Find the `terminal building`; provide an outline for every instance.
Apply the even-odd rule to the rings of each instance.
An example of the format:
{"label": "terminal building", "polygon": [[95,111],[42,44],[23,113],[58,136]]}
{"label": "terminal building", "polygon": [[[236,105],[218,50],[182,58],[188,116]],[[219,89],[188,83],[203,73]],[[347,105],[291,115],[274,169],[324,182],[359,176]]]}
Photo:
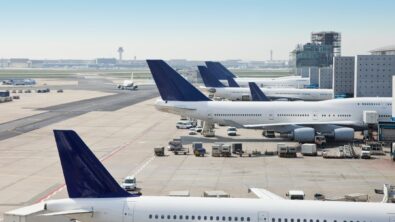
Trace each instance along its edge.
{"label": "terminal building", "polygon": [[318,87],[322,89],[332,89],[333,87],[333,67],[323,67],[319,68],[319,78],[318,83],[319,81]]}
{"label": "terminal building", "polygon": [[354,95],[354,84],[355,80],[354,76],[355,76],[354,72],[355,68],[355,57],[351,56],[339,56],[333,58],[333,85],[334,93],[335,97],[353,97]]}
{"label": "terminal building", "polygon": [[377,49],[371,51],[372,55],[360,55],[349,57],[342,56],[338,57],[334,57],[333,76],[334,96],[359,97],[392,97],[392,76],[395,75],[395,46],[393,47],[384,47]]}
{"label": "terminal building", "polygon": [[310,85],[313,86],[317,87],[318,89],[319,83],[319,68],[317,67],[310,67],[309,70]]}
{"label": "terminal building", "polygon": [[374,54],[372,55],[360,55],[356,56],[355,91],[355,97],[392,97],[392,76],[395,75],[395,55],[385,54]]}
{"label": "terminal building", "polygon": [[297,75],[298,75],[304,78],[309,78],[310,73],[309,72],[309,67],[298,67],[296,70]]}

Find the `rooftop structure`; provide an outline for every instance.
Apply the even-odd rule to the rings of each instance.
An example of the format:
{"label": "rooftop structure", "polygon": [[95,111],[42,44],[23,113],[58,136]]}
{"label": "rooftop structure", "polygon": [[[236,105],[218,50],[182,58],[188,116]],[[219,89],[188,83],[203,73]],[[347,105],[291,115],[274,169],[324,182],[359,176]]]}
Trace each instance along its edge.
{"label": "rooftop structure", "polygon": [[311,42],[316,44],[329,45],[333,48],[332,49],[333,56],[341,56],[341,34],[338,32],[328,31],[324,31],[322,32],[315,32],[311,33]]}
{"label": "rooftop structure", "polygon": [[392,45],[388,46],[382,47],[375,49],[374,49],[369,52],[373,55],[395,55],[395,45]]}

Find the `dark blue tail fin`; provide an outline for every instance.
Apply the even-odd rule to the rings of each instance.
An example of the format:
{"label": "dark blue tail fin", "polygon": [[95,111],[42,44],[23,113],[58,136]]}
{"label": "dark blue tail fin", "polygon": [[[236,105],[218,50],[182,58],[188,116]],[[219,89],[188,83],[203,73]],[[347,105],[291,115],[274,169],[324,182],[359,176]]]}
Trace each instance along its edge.
{"label": "dark blue tail fin", "polygon": [[237,78],[237,76],[236,76],[225,67],[219,62],[216,62],[209,61],[205,62],[207,67],[211,73],[212,73],[217,76],[218,79],[223,80],[227,80],[225,79],[229,76],[230,77]]}
{"label": "dark blue tail fin", "polygon": [[71,130],[54,130],[55,138],[60,158],[64,176],[68,192],[70,198],[96,198],[129,197],[137,195],[130,194],[120,187],[120,186],[90,150],[87,146],[75,132]]}
{"label": "dark blue tail fin", "polygon": [[204,83],[206,87],[216,87],[214,88],[226,87],[210,72],[209,72],[208,68],[204,66],[198,66],[198,69]]}
{"label": "dark blue tail fin", "polygon": [[235,81],[233,77],[228,76],[227,79],[229,88],[230,87],[240,87],[238,83]]}
{"label": "dark blue tail fin", "polygon": [[249,82],[249,87],[251,92],[252,100],[253,101],[270,101],[262,91],[256,84],[257,83],[252,82]]}
{"label": "dark blue tail fin", "polygon": [[161,96],[164,101],[211,101],[204,94],[197,89],[179,74],[166,63],[162,60],[147,60],[148,65],[150,69],[155,82],[158,88],[159,92]]}

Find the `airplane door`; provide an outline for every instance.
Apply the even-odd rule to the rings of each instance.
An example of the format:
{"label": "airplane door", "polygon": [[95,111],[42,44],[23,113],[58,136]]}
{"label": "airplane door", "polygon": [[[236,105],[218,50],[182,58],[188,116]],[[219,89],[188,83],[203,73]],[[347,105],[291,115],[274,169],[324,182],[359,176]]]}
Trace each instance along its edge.
{"label": "airplane door", "polygon": [[126,201],[124,205],[123,214],[123,222],[133,222],[134,218],[134,210],[135,202],[133,201]]}
{"label": "airplane door", "polygon": [[269,222],[269,214],[266,212],[258,212],[258,222]]}

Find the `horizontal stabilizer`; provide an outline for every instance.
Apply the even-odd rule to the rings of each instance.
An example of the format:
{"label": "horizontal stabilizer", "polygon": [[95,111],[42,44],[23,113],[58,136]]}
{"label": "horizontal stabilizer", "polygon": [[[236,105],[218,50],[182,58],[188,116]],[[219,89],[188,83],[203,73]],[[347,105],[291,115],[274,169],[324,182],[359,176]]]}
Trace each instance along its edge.
{"label": "horizontal stabilizer", "polygon": [[282,200],[285,199],[265,189],[259,188],[249,188],[248,191],[254,193],[258,198],[268,200]]}
{"label": "horizontal stabilizer", "polygon": [[71,210],[55,212],[43,214],[40,215],[42,216],[68,216],[80,214],[93,214],[93,210],[77,209],[73,210]]}

